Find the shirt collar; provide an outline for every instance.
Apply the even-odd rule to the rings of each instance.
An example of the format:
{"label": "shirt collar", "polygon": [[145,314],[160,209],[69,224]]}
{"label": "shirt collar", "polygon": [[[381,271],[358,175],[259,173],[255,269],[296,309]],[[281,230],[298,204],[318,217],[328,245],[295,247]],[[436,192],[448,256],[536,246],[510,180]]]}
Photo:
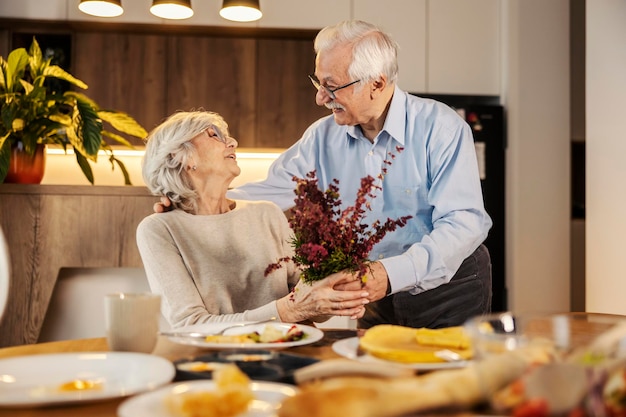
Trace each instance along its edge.
{"label": "shirt collar", "polygon": [[[405,142],[406,111],[407,103],[406,94],[396,86],[394,88],[394,92],[386,119],[382,130],[386,132],[402,146],[404,146]],[[350,137],[355,138],[361,137],[362,135],[356,126],[348,126],[347,132]]]}

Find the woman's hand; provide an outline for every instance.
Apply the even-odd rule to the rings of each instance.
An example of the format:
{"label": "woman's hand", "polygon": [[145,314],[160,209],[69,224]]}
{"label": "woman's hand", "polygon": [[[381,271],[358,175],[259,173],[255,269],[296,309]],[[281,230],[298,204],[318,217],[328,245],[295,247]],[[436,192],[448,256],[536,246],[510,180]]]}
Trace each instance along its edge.
{"label": "woman's hand", "polygon": [[[369,293],[360,288],[353,290],[337,290],[333,287],[340,282],[344,282],[348,279],[342,274],[333,274],[325,279],[309,284],[300,281],[291,293],[277,301],[277,307],[281,320],[285,322],[297,322],[321,316],[348,316],[352,319],[361,318],[365,312],[365,305],[369,303]],[[354,274],[351,279],[360,283]]]}

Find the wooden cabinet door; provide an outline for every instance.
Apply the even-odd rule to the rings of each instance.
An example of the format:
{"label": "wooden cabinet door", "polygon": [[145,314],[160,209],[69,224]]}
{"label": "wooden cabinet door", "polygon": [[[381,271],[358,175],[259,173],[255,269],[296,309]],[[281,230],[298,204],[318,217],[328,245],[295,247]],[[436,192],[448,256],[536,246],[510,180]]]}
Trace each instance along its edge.
{"label": "wooden cabinet door", "polygon": [[[306,76],[314,71],[313,39],[296,39],[176,34],[161,35],[129,32],[76,32],[74,42],[74,57],[73,73],[89,85],[88,95],[104,108],[112,108],[129,113],[149,131],[174,112],[201,109],[218,112],[228,122],[231,135],[237,139],[241,148],[285,148],[293,144],[311,123],[321,117],[330,114],[328,110],[315,104],[315,90]],[[135,145],[144,144],[139,140],[132,140]]]}
{"label": "wooden cabinet door", "polygon": [[316,105],[315,100],[316,91],[307,75],[314,73],[314,62],[315,58],[312,40],[259,39],[258,45],[257,98],[256,106],[257,110],[257,125],[255,147],[272,147],[287,148],[297,141],[309,125],[319,118],[331,114],[328,109]]}
{"label": "wooden cabinet door", "polygon": [[242,147],[254,142],[254,129],[256,124],[255,101],[256,46],[254,39],[248,38],[193,36],[173,36],[168,39],[167,56],[167,83],[165,87],[167,98],[167,115],[179,110],[188,111],[201,108],[205,110],[217,112],[224,117],[229,126],[230,134],[237,139]]}
{"label": "wooden cabinet door", "polygon": [[[126,112],[133,117],[148,130],[156,126],[167,113],[166,77],[167,66],[165,37],[161,35],[118,32],[80,32],[75,32],[73,42],[74,46],[72,74],[81,79],[90,87],[84,92],[103,108],[110,108]],[[142,145],[141,140],[132,140],[137,145]]]}

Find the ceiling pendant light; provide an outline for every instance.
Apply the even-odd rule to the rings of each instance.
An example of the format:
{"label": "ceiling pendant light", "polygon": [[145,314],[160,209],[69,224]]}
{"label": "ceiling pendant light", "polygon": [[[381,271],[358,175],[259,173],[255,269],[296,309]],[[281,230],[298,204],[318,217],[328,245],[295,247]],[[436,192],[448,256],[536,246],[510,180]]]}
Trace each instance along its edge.
{"label": "ceiling pendant light", "polygon": [[194,12],[191,6],[191,0],[153,0],[150,12],[155,16],[166,19],[177,19],[175,20],[186,19],[192,17]]}
{"label": "ceiling pendant light", "polygon": [[223,0],[223,6],[219,13],[223,18],[234,21],[243,22],[248,22],[257,20],[262,17],[262,13],[260,10],[259,0]]}
{"label": "ceiling pendant light", "polygon": [[121,4],[121,0],[81,0],[79,6],[79,10],[87,14],[100,17],[114,17],[119,16],[123,13],[123,9]]}

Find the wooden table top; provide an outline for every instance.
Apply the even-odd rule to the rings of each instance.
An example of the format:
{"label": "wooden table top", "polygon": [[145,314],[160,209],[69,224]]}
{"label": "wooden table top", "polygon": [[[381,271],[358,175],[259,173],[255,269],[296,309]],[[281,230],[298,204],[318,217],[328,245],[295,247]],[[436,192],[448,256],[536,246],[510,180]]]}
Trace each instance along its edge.
{"label": "wooden table top", "polygon": [[[117,408],[126,398],[118,398],[98,402],[73,405],[38,408],[18,408],[14,409],[0,408],[0,417],[81,417],[85,416],[94,417],[117,417]],[[18,356],[70,352],[94,352],[109,351],[105,338],[93,338],[17,346],[0,349],[0,359]],[[322,360],[340,357],[332,349],[332,345],[335,341],[356,336],[356,330],[334,330],[324,329],[324,338],[313,344],[286,349],[285,352],[305,355]],[[586,342],[607,329],[607,323],[616,319],[624,320],[626,317],[601,314],[575,313],[569,313],[570,317],[574,317],[575,325],[572,329],[572,336]],[[172,361],[188,358],[192,358],[207,353],[206,349],[177,344],[164,337],[160,337],[153,353]],[[458,417],[479,417],[479,414],[465,412],[444,415]],[[536,329],[536,331],[543,333],[544,329]],[[443,413],[436,416],[443,417]]]}
{"label": "wooden table top", "polygon": [[[126,399],[124,398],[114,399],[90,403],[38,408],[0,408],[0,417],[84,417],[116,417],[118,405]],[[98,352],[109,351],[105,338],[92,338],[33,344],[0,349],[0,359],[19,356],[43,354],[81,352]],[[286,349],[285,352],[294,353],[310,356],[321,360],[340,357],[332,351],[332,344],[338,340],[355,336],[356,330],[324,330],[324,338],[314,344]],[[174,343],[165,337],[160,336],[153,354],[160,356],[172,361],[199,356],[208,353],[206,349],[182,345]]]}

